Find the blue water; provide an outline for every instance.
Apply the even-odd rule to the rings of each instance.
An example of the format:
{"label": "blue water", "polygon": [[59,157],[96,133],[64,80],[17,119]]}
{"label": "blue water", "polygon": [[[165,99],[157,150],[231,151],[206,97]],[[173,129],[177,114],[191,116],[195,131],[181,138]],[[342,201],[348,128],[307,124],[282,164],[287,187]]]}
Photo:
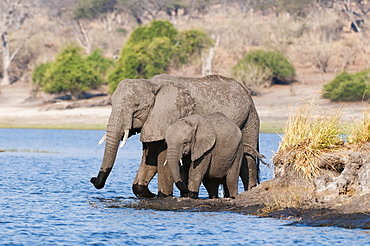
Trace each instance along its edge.
{"label": "blue water", "polygon": [[[104,202],[108,199],[118,199],[135,202],[130,188],[141,158],[141,144],[137,136],[130,138],[124,149],[119,150],[117,161],[104,189],[96,190],[89,182],[90,177],[95,176],[99,169],[104,150],[104,146],[97,146],[104,131],[64,130],[0,129],[0,149],[14,150],[0,153],[0,245],[250,245],[362,245],[370,243],[370,236],[367,231],[358,229],[346,229],[334,227],[324,227],[290,226],[290,221],[257,217],[225,212],[220,213],[180,212],[145,210],[137,210],[129,208],[111,208]],[[260,144],[262,153],[270,160],[279,145],[280,137],[275,134],[261,134]],[[262,181],[272,178],[272,170],[262,165]],[[156,191],[156,179],[150,185],[151,191]],[[204,189],[200,192],[200,197],[208,197]]]}

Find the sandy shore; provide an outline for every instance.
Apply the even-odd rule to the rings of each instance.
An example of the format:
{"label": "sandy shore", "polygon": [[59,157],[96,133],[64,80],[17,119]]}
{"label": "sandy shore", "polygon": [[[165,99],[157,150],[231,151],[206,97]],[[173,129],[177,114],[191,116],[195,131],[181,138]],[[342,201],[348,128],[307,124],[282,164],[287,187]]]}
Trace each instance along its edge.
{"label": "sandy shore", "polygon": [[97,97],[89,100],[69,101],[62,101],[55,103],[46,103],[47,98],[43,97],[36,98],[31,96],[31,86],[26,83],[15,84],[1,87],[0,102],[0,126],[5,127],[23,127],[74,128],[80,128],[84,126],[87,128],[103,128],[106,124],[111,110],[111,106],[94,106],[103,100],[107,100],[107,97]]}

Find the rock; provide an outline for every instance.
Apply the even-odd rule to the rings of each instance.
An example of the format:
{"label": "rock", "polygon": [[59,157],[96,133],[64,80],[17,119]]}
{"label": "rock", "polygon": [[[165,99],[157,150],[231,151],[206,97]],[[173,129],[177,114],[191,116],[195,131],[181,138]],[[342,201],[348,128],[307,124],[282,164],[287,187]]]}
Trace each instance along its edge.
{"label": "rock", "polygon": [[358,175],[358,190],[356,190],[360,193],[370,193],[370,163],[367,159],[366,161],[359,170]]}

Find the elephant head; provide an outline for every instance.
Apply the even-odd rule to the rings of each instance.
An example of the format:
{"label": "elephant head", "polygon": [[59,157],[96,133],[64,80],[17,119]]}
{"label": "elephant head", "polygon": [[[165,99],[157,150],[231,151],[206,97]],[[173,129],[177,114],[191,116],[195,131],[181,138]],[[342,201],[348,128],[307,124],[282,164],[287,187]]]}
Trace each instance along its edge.
{"label": "elephant head", "polygon": [[216,135],[213,127],[205,118],[199,115],[193,115],[179,120],[169,126],[165,138],[167,145],[167,164],[177,188],[182,192],[187,193],[189,192],[183,180],[181,180],[178,164],[183,156],[190,155],[192,162],[200,158],[215,145],[216,139]]}
{"label": "elephant head", "polygon": [[115,161],[120,140],[123,140],[121,147],[124,145],[128,137],[134,134],[141,132],[140,138],[142,142],[148,142],[162,140],[164,139],[166,129],[171,123],[187,114],[191,106],[191,99],[188,93],[182,88],[168,82],[153,81],[142,79],[127,79],[120,82],[117,88],[111,97],[112,107],[112,111],[108,123],[106,133],[100,143],[106,140],[106,144],[102,163],[97,177],[91,178],[91,181],[97,189],[103,188]]}

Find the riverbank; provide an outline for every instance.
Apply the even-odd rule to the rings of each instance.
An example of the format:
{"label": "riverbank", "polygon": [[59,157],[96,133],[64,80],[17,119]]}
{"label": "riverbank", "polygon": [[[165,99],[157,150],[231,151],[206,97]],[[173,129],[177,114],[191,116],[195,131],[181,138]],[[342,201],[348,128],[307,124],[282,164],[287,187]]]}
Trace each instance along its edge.
{"label": "riverbank", "polygon": [[[336,226],[351,229],[359,228],[364,229],[370,229],[370,203],[368,194],[350,197],[346,202],[338,198],[325,201],[319,197],[315,196],[313,190],[309,191],[290,187],[281,186],[281,182],[277,178],[264,182],[249,191],[244,192],[238,195],[237,199],[196,199],[173,197],[145,199],[134,199],[130,202],[117,199],[104,201],[100,200],[99,203],[104,205],[110,208],[115,207],[122,207],[140,209],[146,209],[172,211],[213,212],[231,212],[262,217],[269,217],[291,221],[291,225],[324,226]],[[91,201],[90,201],[91,205],[97,205]],[[293,206],[286,206],[289,204]]]}

